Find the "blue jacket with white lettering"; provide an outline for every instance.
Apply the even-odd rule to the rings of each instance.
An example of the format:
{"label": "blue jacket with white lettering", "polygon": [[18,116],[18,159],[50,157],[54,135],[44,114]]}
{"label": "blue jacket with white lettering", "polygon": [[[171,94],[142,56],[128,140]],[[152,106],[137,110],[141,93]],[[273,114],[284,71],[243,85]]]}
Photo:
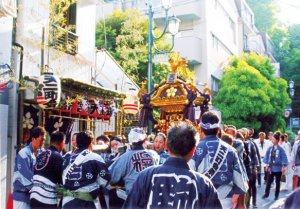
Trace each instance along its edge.
{"label": "blue jacket with white lettering", "polygon": [[[193,158],[189,162],[190,168],[200,173],[204,174],[208,171],[216,171],[216,173],[211,180],[213,184],[218,191],[219,197],[220,199],[231,198],[235,194],[242,194],[246,193],[248,189],[248,185],[246,180],[246,174],[242,167],[238,156],[234,148],[230,146],[221,140],[217,137],[213,135],[209,135],[204,138],[197,146]],[[220,149],[220,152],[217,151],[219,146],[222,147],[226,147],[228,151],[227,154],[224,154],[224,149]],[[216,162],[214,160],[216,155]],[[216,168],[217,165],[220,168]],[[223,158],[225,160],[222,162]]]}
{"label": "blue jacket with white lettering", "polygon": [[[76,153],[72,155],[68,153],[62,158],[64,159],[63,166],[63,177],[66,176],[66,179],[63,178],[64,185],[63,185],[65,189],[77,192],[89,193],[93,198],[95,202],[83,200],[69,196],[63,197],[63,208],[95,208],[95,205],[99,203],[96,198],[99,193],[100,185],[103,189],[110,180],[111,176],[101,156],[86,149],[78,149]],[[69,171],[69,167],[73,164],[77,157],[80,157],[80,155],[84,155],[84,160],[78,164],[72,172]],[[71,173],[67,176],[66,173]]]}
{"label": "blue jacket with white lettering", "polygon": [[49,205],[53,205],[57,204],[57,193],[55,189],[58,184],[62,184],[62,170],[63,158],[54,146],[50,146],[47,150],[43,151],[37,158],[37,162],[35,166],[33,180],[33,186],[30,192],[30,199],[34,199],[44,204]]}
{"label": "blue jacket with white lettering", "polygon": [[159,153],[158,154],[160,158],[159,164],[162,164],[168,159],[169,155],[168,151],[167,151],[164,149]]}
{"label": "blue jacket with white lettering", "polygon": [[141,172],[129,193],[123,207],[124,209],[129,208],[203,208],[222,208],[217,192],[212,183],[207,177],[190,169],[184,158],[169,157],[164,164],[148,168]]}
{"label": "blue jacket with white lettering", "polygon": [[148,150],[146,149],[142,146],[137,145],[131,150],[127,152],[122,155],[109,167],[109,171],[111,172],[111,180],[110,185],[114,185],[120,181],[122,179],[125,183],[126,192],[128,193],[137,177],[138,177],[139,173],[145,169],[151,166],[160,164],[159,163],[159,157],[155,150]]}
{"label": "blue jacket with white lettering", "polygon": [[[13,191],[12,199],[15,200],[27,203],[31,202],[30,201],[30,196],[29,192],[32,187],[33,181],[34,165],[35,167],[36,161],[36,157],[34,153],[31,142],[30,144],[21,150],[20,149],[19,153],[16,155],[15,160],[13,182],[14,193]],[[38,156],[44,149],[42,148],[38,150]]]}
{"label": "blue jacket with white lettering", "polygon": [[272,162],[271,158],[272,150],[274,146],[269,147],[263,160],[264,163],[270,165],[269,170],[271,169],[272,172],[281,172],[282,168],[283,165],[287,166],[288,165],[288,161],[287,156],[284,149],[278,144],[277,148],[275,152],[275,162]]}

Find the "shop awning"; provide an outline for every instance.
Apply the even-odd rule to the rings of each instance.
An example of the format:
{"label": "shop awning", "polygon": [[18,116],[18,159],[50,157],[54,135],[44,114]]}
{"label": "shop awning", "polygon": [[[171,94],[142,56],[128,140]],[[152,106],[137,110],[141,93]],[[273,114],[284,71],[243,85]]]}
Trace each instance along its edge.
{"label": "shop awning", "polygon": [[86,94],[90,96],[101,97],[111,97],[118,98],[122,99],[126,97],[126,94],[118,91],[102,87],[93,85],[69,78],[61,78],[61,86],[63,91],[66,92],[71,91],[72,93],[76,93],[85,95]]}

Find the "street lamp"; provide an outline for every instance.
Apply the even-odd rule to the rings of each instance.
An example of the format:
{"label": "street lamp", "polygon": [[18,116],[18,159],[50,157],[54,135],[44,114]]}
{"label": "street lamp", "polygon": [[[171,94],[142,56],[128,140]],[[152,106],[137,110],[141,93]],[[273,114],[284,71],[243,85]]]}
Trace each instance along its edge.
{"label": "street lamp", "polygon": [[293,98],[294,94],[294,88],[293,90],[294,84],[294,83],[291,79],[289,82],[289,89],[290,87],[289,93],[291,98]]}
{"label": "street lamp", "polygon": [[[165,21],[164,28],[162,34],[158,37],[154,35],[154,32],[155,28],[153,28],[153,17],[154,11],[152,10],[152,6],[150,3],[148,12],[149,16],[148,27],[148,87],[147,85],[148,94],[151,90],[152,86],[152,70],[153,66],[152,59],[152,47],[153,45],[157,52],[160,53],[167,53],[171,51],[173,49],[174,45],[174,38],[177,33],[178,33],[180,20],[173,15],[170,19],[168,16],[168,10],[171,8],[172,4],[172,0],[161,0],[161,4],[162,8],[165,10]],[[154,40],[157,40],[161,38],[166,32],[167,27],[169,27],[169,32],[172,36],[172,45],[170,49],[166,51],[162,51],[158,49],[154,43]],[[151,124],[149,120],[148,122],[148,133],[152,132],[151,131]]]}
{"label": "street lamp", "polygon": [[293,80],[290,80],[289,83],[289,88],[292,89],[293,89],[294,85],[294,84]]}

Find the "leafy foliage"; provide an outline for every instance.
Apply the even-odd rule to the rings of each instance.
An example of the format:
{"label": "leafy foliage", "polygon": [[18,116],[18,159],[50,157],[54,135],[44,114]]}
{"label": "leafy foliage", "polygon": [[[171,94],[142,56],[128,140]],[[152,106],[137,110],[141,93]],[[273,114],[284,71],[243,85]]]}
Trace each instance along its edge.
{"label": "leafy foliage", "polygon": [[[135,82],[138,84],[147,79],[148,71],[148,49],[147,45],[148,39],[148,19],[141,18],[141,12],[134,10],[129,10],[125,12],[118,10],[111,15],[107,15],[105,18],[105,28],[104,25],[104,21],[98,22],[96,26],[96,44],[97,48],[105,47],[129,75],[131,75]],[[153,66],[153,83],[160,83],[171,71],[168,65],[155,63]],[[160,50],[165,51],[171,48],[171,44],[167,42],[167,37],[165,34],[161,39],[155,40],[155,44]],[[153,32],[158,37],[162,32],[157,29]],[[187,68],[187,75],[191,76],[195,75]],[[157,53],[153,48],[153,54]],[[106,43],[105,40],[105,32],[106,34]]]}
{"label": "leafy foliage", "polygon": [[300,46],[300,24],[296,24],[283,27],[279,21],[275,20],[278,13],[278,9],[276,9],[275,1],[271,0],[262,1],[256,0],[247,0],[247,1],[255,14],[255,19],[257,28],[262,31],[267,31],[274,44],[275,48],[275,58],[280,64],[280,68],[282,77],[288,81],[292,79],[295,83],[295,95],[293,99],[292,108],[293,111],[290,117],[300,117],[300,106],[298,105],[300,97],[300,86],[296,85],[300,82],[300,52],[299,54]]}
{"label": "leafy foliage", "polygon": [[247,2],[255,14],[255,24],[257,28],[261,31],[264,31],[271,35],[272,33],[273,28],[277,25],[278,20],[277,16],[278,12],[278,7],[275,1],[273,0],[263,0],[265,1],[257,0],[247,0]]}
{"label": "leafy foliage", "polygon": [[222,118],[225,124],[231,124],[240,127],[250,126],[257,130],[266,132],[272,130],[284,129],[285,123],[283,116],[286,105],[290,100],[286,91],[287,87],[287,82],[283,79],[278,78],[273,75],[274,71],[273,67],[269,59],[258,55],[254,53],[237,56],[233,56],[230,61],[229,66],[226,70],[220,82],[221,87],[217,95],[213,100],[213,104],[222,111]]}

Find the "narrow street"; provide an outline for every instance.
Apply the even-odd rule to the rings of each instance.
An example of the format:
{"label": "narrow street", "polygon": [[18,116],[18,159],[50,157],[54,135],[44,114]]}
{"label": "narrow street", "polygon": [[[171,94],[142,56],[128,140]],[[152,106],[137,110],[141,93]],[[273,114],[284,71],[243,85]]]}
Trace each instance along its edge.
{"label": "narrow street", "polygon": [[[273,184],[271,187],[270,194],[268,198],[264,199],[262,197],[264,194],[266,184],[262,184],[261,188],[257,188],[257,203],[258,209],[278,209],[283,208],[285,201],[288,196],[292,191],[292,173],[287,176],[290,180],[288,187],[288,191],[280,191],[279,198],[276,202],[274,199],[275,195],[275,190],[272,190]],[[251,206],[250,208],[252,208]]]}

